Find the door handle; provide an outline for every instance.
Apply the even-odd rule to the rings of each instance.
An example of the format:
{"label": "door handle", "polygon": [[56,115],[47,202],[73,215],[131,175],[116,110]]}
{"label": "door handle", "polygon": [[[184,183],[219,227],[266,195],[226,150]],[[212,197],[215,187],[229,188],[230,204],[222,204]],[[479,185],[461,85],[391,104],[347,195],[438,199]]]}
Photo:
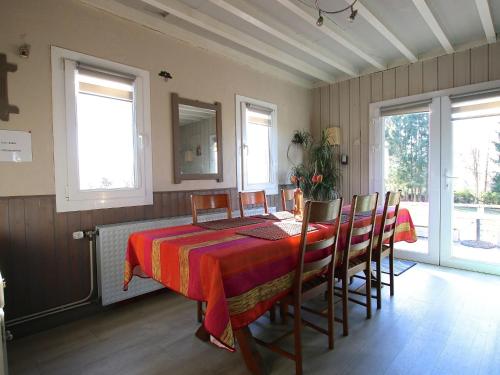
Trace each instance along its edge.
{"label": "door handle", "polygon": [[444,169],[444,173],[443,176],[444,176],[446,180],[445,185],[446,188],[448,188],[450,184],[449,183],[448,181],[451,179],[457,179],[460,177],[456,176],[452,176],[448,175],[448,170],[446,169]]}

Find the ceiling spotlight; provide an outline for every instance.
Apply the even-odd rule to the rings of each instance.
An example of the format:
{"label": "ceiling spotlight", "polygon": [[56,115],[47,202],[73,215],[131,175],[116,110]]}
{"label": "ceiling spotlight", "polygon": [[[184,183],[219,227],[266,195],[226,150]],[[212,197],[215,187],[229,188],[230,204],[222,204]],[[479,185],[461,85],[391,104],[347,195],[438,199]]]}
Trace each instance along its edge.
{"label": "ceiling spotlight", "polygon": [[319,10],[319,16],[316,23],[317,26],[321,26],[323,25],[323,21],[324,21],[323,17],[321,13],[321,10]]}
{"label": "ceiling spotlight", "polygon": [[355,9],[351,6],[351,12],[348,18],[349,22],[353,22],[355,19],[357,15],[358,11],[359,10]]}

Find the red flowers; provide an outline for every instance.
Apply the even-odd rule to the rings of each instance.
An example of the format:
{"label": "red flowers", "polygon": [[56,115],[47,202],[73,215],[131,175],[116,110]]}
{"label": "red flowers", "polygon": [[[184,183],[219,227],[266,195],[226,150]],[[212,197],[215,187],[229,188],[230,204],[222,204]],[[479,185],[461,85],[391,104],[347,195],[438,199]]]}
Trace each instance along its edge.
{"label": "red flowers", "polygon": [[318,184],[322,182],[323,180],[323,175],[319,174],[316,174],[312,176],[311,180],[313,184]]}
{"label": "red flowers", "polygon": [[296,185],[298,181],[297,176],[293,175],[290,178],[290,182],[295,185]]}

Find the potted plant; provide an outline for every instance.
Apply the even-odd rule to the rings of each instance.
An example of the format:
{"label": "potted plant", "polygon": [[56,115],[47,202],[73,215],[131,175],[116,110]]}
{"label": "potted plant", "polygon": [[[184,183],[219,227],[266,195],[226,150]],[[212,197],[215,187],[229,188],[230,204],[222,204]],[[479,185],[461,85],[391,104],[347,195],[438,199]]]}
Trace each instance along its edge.
{"label": "potted plant", "polygon": [[337,188],[339,180],[339,174],[337,162],[338,156],[333,146],[328,142],[328,138],[324,130],[322,132],[319,140],[315,141],[308,132],[301,132],[297,131],[292,139],[292,143],[303,148],[304,154],[304,161],[301,163],[292,167],[291,172],[291,179],[292,183],[298,183],[306,198],[316,200],[330,200],[338,198]]}

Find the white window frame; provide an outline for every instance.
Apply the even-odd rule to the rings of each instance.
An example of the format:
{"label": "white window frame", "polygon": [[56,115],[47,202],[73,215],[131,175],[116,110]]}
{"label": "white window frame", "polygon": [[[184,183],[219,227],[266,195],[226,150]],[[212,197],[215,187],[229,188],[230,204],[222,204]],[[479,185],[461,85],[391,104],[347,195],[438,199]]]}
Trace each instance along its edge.
{"label": "white window frame", "polygon": [[[267,102],[239,95],[236,95],[236,144],[237,166],[237,183],[238,191],[250,191],[265,190],[267,194],[271,195],[278,194],[278,154],[277,139],[278,135],[277,128],[277,105]],[[247,103],[253,105],[271,110],[271,121],[270,160],[270,183],[262,184],[249,184],[245,181],[244,164],[244,147],[246,140],[246,136],[244,126],[247,123],[243,116],[245,114],[244,107]]]}
{"label": "white window frame", "polygon": [[[53,116],[54,158],[55,174],[56,208],[57,212],[62,212],[143,205],[153,204],[151,135],[150,104],[150,91],[149,72],[141,69],[57,47],[51,45],[52,83]],[[86,191],[80,191],[79,186],[76,129],[75,96],[65,94],[70,90],[74,90],[74,78],[73,70],[77,62],[112,72],[135,76],[134,87],[134,108],[136,135],[135,139],[137,188],[133,189],[125,189]]]}

